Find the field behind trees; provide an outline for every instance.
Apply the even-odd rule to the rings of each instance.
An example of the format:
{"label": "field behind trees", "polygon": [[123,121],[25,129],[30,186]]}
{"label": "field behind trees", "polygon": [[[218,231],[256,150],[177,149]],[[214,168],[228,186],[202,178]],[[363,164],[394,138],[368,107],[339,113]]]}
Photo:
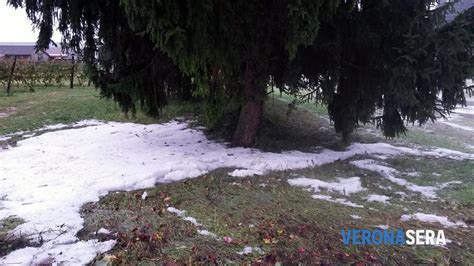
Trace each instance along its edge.
{"label": "field behind trees", "polygon": [[6,89],[10,80],[12,89],[15,87],[20,88],[25,87],[32,91],[37,87],[65,86],[70,86],[71,78],[73,79],[73,85],[79,86],[88,85],[88,79],[83,64],[79,63],[74,63],[65,60],[55,61],[35,62],[27,60],[16,60],[0,60],[0,85]]}

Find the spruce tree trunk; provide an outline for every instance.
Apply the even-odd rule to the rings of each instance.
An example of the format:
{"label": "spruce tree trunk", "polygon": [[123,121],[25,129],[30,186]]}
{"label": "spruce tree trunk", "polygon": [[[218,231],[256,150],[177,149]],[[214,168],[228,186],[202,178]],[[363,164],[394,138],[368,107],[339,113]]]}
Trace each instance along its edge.
{"label": "spruce tree trunk", "polygon": [[245,75],[244,93],[245,103],[240,112],[237,128],[234,137],[233,144],[238,146],[247,147],[253,147],[255,144],[257,134],[262,122],[263,117],[264,95],[265,90],[260,86],[255,78],[254,70],[247,64]]}

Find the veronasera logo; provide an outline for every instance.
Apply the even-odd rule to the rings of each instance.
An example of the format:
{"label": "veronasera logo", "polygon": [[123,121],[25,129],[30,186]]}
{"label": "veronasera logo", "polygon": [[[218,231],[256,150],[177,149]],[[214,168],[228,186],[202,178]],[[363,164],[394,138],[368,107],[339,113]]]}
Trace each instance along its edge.
{"label": "veronasera logo", "polygon": [[414,230],[410,229],[405,231],[404,229],[347,229],[349,230],[341,229],[341,235],[344,245],[439,245],[446,245],[447,241],[443,230],[418,229]]}

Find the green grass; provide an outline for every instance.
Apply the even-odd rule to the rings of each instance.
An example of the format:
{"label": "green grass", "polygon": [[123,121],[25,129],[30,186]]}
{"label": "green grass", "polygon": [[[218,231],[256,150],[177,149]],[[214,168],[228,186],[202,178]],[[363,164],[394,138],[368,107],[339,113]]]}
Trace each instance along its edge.
{"label": "green grass", "polygon": [[[139,262],[173,263],[227,263],[231,261],[238,264],[262,262],[279,262],[284,264],[311,263],[343,264],[358,263],[394,263],[398,264],[427,263],[474,263],[472,253],[466,252],[466,242],[473,236],[472,232],[463,234],[456,230],[444,229],[450,239],[465,243],[462,247],[452,246],[448,249],[428,247],[362,246],[343,246],[339,232],[340,228],[373,228],[379,224],[388,224],[395,228],[440,228],[440,226],[413,221],[405,225],[399,222],[400,215],[406,213],[398,204],[402,201],[394,200],[391,205],[363,202],[362,198],[375,191],[371,184],[386,182],[376,174],[353,167],[347,162],[342,161],[327,165],[293,171],[276,172],[259,177],[235,178],[226,175],[231,169],[219,169],[199,178],[171,184],[165,184],[146,190],[149,196],[145,201],[141,199],[142,191],[112,193],[96,204],[86,207],[83,213],[86,224],[83,234],[88,235],[104,226],[119,234],[119,244],[112,252],[116,263],[131,264]],[[330,181],[336,177],[361,176],[365,187],[369,189],[348,199],[357,203],[363,203],[367,208],[353,208],[311,198],[312,193],[297,187],[288,186],[287,179],[299,175]],[[228,244],[196,233],[196,227],[164,209],[169,205],[186,211],[186,215],[193,217],[207,229],[221,237],[230,237],[234,240]],[[449,203],[418,202],[404,204],[414,211],[419,211],[421,207],[428,213],[451,208]],[[147,235],[156,232],[163,237],[158,240],[147,238],[141,241],[132,241],[137,231]],[[259,247],[263,253],[254,253],[245,256],[236,254],[245,246]],[[349,217],[353,213],[363,218],[357,221]],[[156,249],[148,252],[148,244]],[[324,192],[338,197],[342,195]]]}
{"label": "green grass", "polygon": [[450,199],[458,202],[463,205],[469,205],[470,207],[474,207],[474,162],[471,160],[452,160],[439,158],[435,160],[429,160],[421,158],[411,157],[397,157],[386,161],[393,165],[394,165],[397,170],[408,172],[419,172],[418,176],[404,177],[411,182],[419,185],[438,186],[444,183],[452,181],[462,182],[459,184],[453,184],[439,192],[443,195]]}
{"label": "green grass", "polygon": [[269,98],[269,102],[275,99],[278,99],[283,101],[289,104],[295,101],[297,102],[296,107],[303,108],[313,112],[314,113],[321,116],[328,116],[328,111],[326,106],[322,104],[314,102],[310,102],[306,101],[303,102],[293,96],[287,95],[289,94],[275,92],[275,93],[270,94]]}
{"label": "green grass", "polygon": [[13,229],[25,221],[17,217],[10,216],[4,219],[0,219],[0,257],[4,256],[10,252],[16,249],[25,247],[28,243],[28,241],[22,237],[17,238],[12,236],[9,231]]}
{"label": "green grass", "polygon": [[196,104],[191,104],[179,105],[172,102],[168,106],[163,109],[163,113],[158,120],[147,116],[142,112],[138,111],[135,117],[125,115],[120,110],[119,106],[112,100],[108,100],[101,97],[96,89],[89,87],[75,87],[74,89],[53,87],[37,88],[34,93],[24,90],[15,89],[13,96],[8,96],[4,94],[0,94],[0,112],[10,107],[16,108],[16,111],[8,116],[0,119],[0,135],[20,131],[26,131],[36,129],[48,124],[69,123],[86,119],[94,119],[108,121],[117,121],[141,123],[147,124],[152,123],[157,123],[169,120],[175,117],[195,112],[200,107]]}
{"label": "green grass", "polygon": [[[300,108],[292,109],[288,107],[288,102],[282,99],[276,97],[273,99],[268,99],[266,103],[263,125],[257,139],[257,148],[267,151],[277,152],[291,150],[309,151],[314,152],[315,149],[326,148],[336,150],[341,150],[346,148],[347,144],[343,142],[340,136],[335,132],[326,115],[321,115],[306,108]],[[366,143],[381,142],[384,138],[363,132],[355,132],[352,138],[354,142]]]}
{"label": "green grass", "polygon": [[443,135],[438,132],[428,132],[422,129],[416,128],[412,128],[404,134],[400,135],[399,139],[395,140],[407,144],[415,144],[423,146],[432,147],[436,147],[450,149],[459,151],[464,152],[474,152],[466,146],[462,139],[457,138],[455,134],[447,135]]}
{"label": "green grass", "polygon": [[[327,263],[337,261],[348,263],[366,259],[352,252],[349,257],[339,255],[346,253],[338,240],[338,233],[328,228],[334,225],[331,221],[344,221],[343,217],[350,213],[346,208],[323,202],[316,202],[306,193],[297,188],[287,186],[285,180],[280,180],[281,176],[271,175],[260,178],[250,178],[238,179],[227,177],[223,169],[200,178],[179,183],[163,185],[148,191],[149,196],[145,202],[140,198],[141,192],[114,194],[100,202],[97,208],[87,211],[93,215],[86,215],[86,224],[90,224],[89,219],[107,219],[109,215],[99,218],[103,210],[139,210],[131,212],[135,219],[131,219],[125,215],[119,215],[113,223],[123,230],[131,230],[152,225],[152,230],[161,232],[170,230],[165,224],[172,224],[173,233],[158,245],[166,244],[159,252],[142,254],[141,260],[154,260],[161,264],[170,259],[178,263],[190,261],[200,263],[223,263],[231,261],[240,264],[261,261],[291,263],[304,262],[323,262]],[[183,222],[174,215],[162,210],[168,201],[174,207],[186,210],[189,216],[194,217],[208,229],[221,237],[230,237],[234,240],[228,244],[195,233],[190,223]],[[113,253],[122,264],[135,263],[138,258],[135,253],[128,252],[129,243],[124,241]],[[258,247],[265,253],[243,256],[236,254],[246,246]],[[262,182],[273,184],[262,189]],[[305,252],[299,252],[302,247]],[[330,211],[334,208],[338,211]]]}

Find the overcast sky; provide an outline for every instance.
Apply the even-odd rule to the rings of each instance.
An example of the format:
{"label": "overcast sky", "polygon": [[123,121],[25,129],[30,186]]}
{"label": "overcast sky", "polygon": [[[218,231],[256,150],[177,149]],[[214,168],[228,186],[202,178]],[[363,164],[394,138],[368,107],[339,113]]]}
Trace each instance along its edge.
{"label": "overcast sky", "polygon": [[[5,0],[0,0],[0,42],[36,42],[38,31],[34,32],[31,23],[27,17],[25,9],[18,9],[16,10],[6,4],[8,2]],[[61,39],[61,35],[56,31],[52,39],[56,42],[59,42]]]}

